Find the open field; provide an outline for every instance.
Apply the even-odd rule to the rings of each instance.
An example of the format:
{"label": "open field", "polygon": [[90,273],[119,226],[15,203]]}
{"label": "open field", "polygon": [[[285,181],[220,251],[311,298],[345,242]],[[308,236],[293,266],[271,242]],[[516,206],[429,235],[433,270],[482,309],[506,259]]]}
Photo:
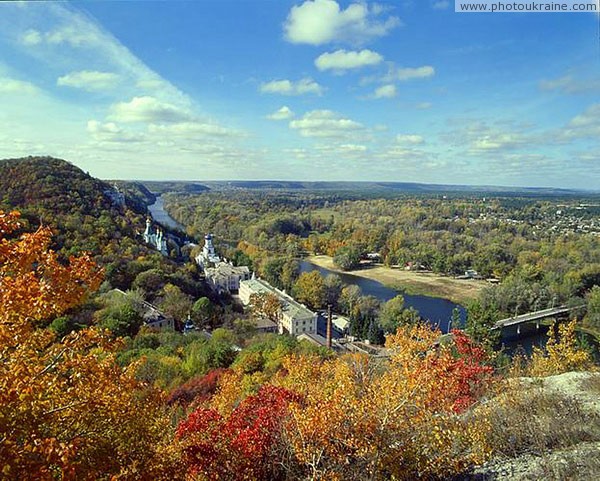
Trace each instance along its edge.
{"label": "open field", "polygon": [[355,275],[377,281],[389,287],[403,291],[409,294],[418,294],[448,299],[456,303],[464,305],[468,302],[476,298],[482,289],[490,285],[484,280],[462,280],[446,277],[431,273],[423,273],[390,268],[382,266],[378,266],[352,271],[342,271],[336,267],[331,257],[321,255],[319,256],[310,256],[306,260],[321,267],[337,272]]}

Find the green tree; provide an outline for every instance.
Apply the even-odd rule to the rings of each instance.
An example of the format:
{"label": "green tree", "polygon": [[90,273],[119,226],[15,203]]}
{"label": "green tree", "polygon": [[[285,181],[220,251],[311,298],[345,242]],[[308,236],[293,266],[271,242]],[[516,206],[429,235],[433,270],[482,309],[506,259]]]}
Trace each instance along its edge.
{"label": "green tree", "polygon": [[111,291],[101,297],[101,302],[105,306],[94,314],[97,322],[100,327],[110,330],[113,335],[120,337],[131,336],[135,336],[143,323],[143,318],[140,303],[135,295],[131,296],[117,291]]}
{"label": "green tree", "polygon": [[360,262],[360,251],[356,247],[350,246],[343,246],[336,251],[333,260],[336,265],[343,270],[350,270],[354,269],[358,267]]}
{"label": "green tree", "polygon": [[590,291],[587,296],[587,313],[585,319],[586,324],[596,329],[600,329],[600,286],[594,285]]}
{"label": "green tree", "polygon": [[326,287],[323,277],[316,269],[315,271],[307,272],[301,274],[295,284],[293,291],[296,298],[301,302],[306,304],[313,309],[319,309],[325,306],[326,300]]}
{"label": "green tree", "polygon": [[291,291],[295,282],[298,278],[300,273],[300,265],[298,261],[294,259],[287,259],[283,265],[281,271],[281,284],[284,289]]}
{"label": "green tree", "polygon": [[199,327],[202,327],[206,325],[212,325],[214,319],[216,315],[216,309],[214,304],[206,297],[201,297],[192,305],[191,312],[191,317],[195,325]]}
{"label": "green tree", "polygon": [[334,274],[330,274],[325,277],[324,282],[326,290],[326,304],[331,306],[335,309],[337,308],[340,295],[343,288],[343,283],[339,275]]}
{"label": "green tree", "polygon": [[342,312],[351,318],[356,316],[356,309],[359,300],[361,296],[361,289],[356,285],[349,285],[344,287],[343,287],[338,301],[338,305]]}
{"label": "green tree", "polygon": [[379,323],[384,332],[389,333],[395,333],[398,327],[401,323],[403,313],[405,309],[404,304],[404,299],[402,295],[398,295],[383,304],[379,314]]}
{"label": "green tree", "polygon": [[465,330],[472,340],[476,343],[481,344],[488,349],[492,349],[497,343],[501,334],[500,330],[492,330],[492,328],[498,320],[498,311],[491,306],[484,307],[479,301],[473,301],[467,307],[467,317],[465,326]]}
{"label": "green tree", "polygon": [[385,343],[385,336],[383,331],[375,320],[371,320],[369,327],[367,338],[371,344],[381,345]]}
{"label": "green tree", "polygon": [[192,309],[192,300],[190,296],[182,292],[180,288],[172,284],[166,284],[162,290],[162,295],[159,304],[160,309],[167,315],[171,317],[181,324],[186,320]]}

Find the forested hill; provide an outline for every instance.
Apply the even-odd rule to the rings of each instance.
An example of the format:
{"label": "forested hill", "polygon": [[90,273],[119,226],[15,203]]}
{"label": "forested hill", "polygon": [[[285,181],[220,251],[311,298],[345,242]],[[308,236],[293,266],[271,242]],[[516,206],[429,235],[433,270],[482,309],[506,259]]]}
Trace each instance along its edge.
{"label": "forested hill", "polygon": [[26,157],[28,158],[0,160],[0,210],[20,210],[30,229],[42,224],[50,226],[55,234],[56,248],[67,254],[87,250],[98,256],[112,241],[126,237],[135,237],[135,231],[143,226],[143,216],[126,208],[121,208],[114,204],[104,192],[111,190],[113,186],[93,177],[66,161],[49,157]]}
{"label": "forested hill", "polygon": [[91,252],[97,263],[105,268],[106,279],[113,288],[129,289],[139,274],[148,270],[158,270],[165,276],[178,275],[173,282],[187,292],[195,294],[198,290],[197,284],[179,264],[146,245],[140,235],[145,227],[145,204],[143,194],[138,198],[126,197],[126,206],[121,206],[112,201],[106,193],[112,191],[114,186],[93,177],[66,161],[49,157],[26,157],[28,158],[0,160],[0,211],[17,210],[21,212],[25,231],[32,231],[42,224],[50,227],[53,232],[53,247],[65,257],[85,251]]}
{"label": "forested hill", "polygon": [[66,161],[49,157],[28,157],[26,158],[0,160],[0,202],[1,206],[24,207],[32,213],[37,211],[41,214],[50,213],[56,214],[79,213],[85,215],[93,215],[100,210],[110,209],[111,205],[110,200],[102,193],[112,187],[108,184],[87,174],[80,169]]}

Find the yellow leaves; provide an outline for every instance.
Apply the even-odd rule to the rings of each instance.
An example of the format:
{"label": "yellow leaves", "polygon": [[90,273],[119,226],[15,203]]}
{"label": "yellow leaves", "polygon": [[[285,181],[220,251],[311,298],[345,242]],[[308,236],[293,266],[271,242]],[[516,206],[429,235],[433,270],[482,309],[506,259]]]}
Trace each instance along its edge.
{"label": "yellow leaves", "polygon": [[60,262],[56,253],[49,249],[52,234],[48,228],[39,228],[35,233],[24,233],[17,241],[5,238],[20,227],[18,213],[3,214],[0,210],[0,323],[5,324],[20,323],[22,328],[26,328],[25,319],[35,321],[52,318],[81,303],[87,293],[96,289],[101,282],[102,272],[86,253],[79,257],[71,257],[66,265]]}
{"label": "yellow leaves", "polygon": [[545,350],[534,347],[529,370],[531,376],[546,376],[558,374],[574,370],[580,370],[591,364],[591,358],[588,352],[578,346],[575,334],[576,319],[558,326],[558,339],[553,328],[549,332],[549,338]]}
{"label": "yellow leaves", "polygon": [[[132,372],[116,365],[114,351],[120,344],[111,340],[104,332],[89,329],[70,334],[60,342],[55,342],[53,332],[34,328],[31,321],[44,320],[60,314],[81,302],[89,291],[98,287],[102,273],[86,255],[70,259],[67,264],[61,263],[55,253],[48,249],[51,239],[49,230],[42,228],[31,234],[23,234],[17,241],[5,238],[18,229],[18,215],[0,213],[0,361],[0,456],[3,474],[12,479],[29,480],[92,480],[114,476],[124,479],[173,479],[173,473],[166,474],[173,462],[164,463],[160,453],[167,451],[165,440],[171,429],[169,417],[163,409],[161,394],[136,381]],[[126,475],[137,465],[137,475]]]}
{"label": "yellow leaves", "polygon": [[365,356],[352,354],[324,361],[306,356],[290,356],[284,360],[285,376],[279,377],[273,382],[301,394],[302,401],[291,406],[292,419],[286,426],[286,436],[297,459],[306,466],[316,479],[352,479],[358,471],[365,478],[387,472],[399,479],[412,479],[416,477],[450,477],[487,458],[491,452],[485,439],[490,426],[484,422],[477,422],[452,413],[452,394],[457,388],[448,377],[452,376],[455,359],[450,348],[436,346],[439,333],[424,326],[405,326],[388,338],[387,346],[393,353],[387,364]]}

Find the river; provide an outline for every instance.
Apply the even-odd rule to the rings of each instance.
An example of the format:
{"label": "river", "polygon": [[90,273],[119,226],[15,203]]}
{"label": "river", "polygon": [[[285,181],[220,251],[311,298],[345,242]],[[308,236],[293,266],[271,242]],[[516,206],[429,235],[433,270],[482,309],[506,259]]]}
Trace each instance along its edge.
{"label": "river", "polygon": [[155,221],[163,226],[182,231],[182,232],[186,232],[185,227],[173,219],[164,209],[164,202],[161,196],[157,196],[155,203],[147,206],[150,213]]}
{"label": "river", "polygon": [[309,272],[315,270],[319,271],[323,275],[334,274],[339,275],[345,285],[355,285],[359,287],[364,295],[371,295],[383,302],[385,302],[400,294],[404,297],[405,302],[405,306],[415,308],[423,318],[428,320],[433,325],[439,327],[445,334],[449,329],[449,323],[454,309],[458,307],[461,318],[461,322],[464,322],[466,317],[466,310],[465,308],[446,299],[421,295],[412,295],[399,292],[382,284],[377,281],[345,273],[334,272],[306,261],[301,261],[301,272]]}

